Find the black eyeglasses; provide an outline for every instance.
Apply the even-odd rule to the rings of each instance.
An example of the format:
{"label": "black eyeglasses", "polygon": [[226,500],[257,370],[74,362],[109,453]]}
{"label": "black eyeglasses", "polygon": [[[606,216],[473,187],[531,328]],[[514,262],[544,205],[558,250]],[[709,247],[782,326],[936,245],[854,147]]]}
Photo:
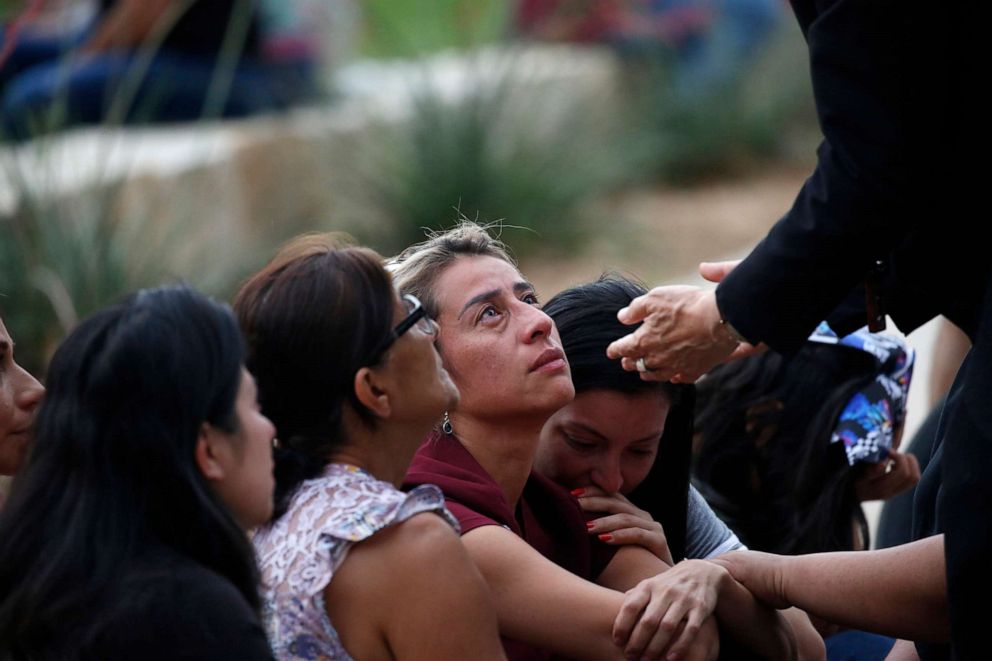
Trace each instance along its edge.
{"label": "black eyeglasses", "polygon": [[393,343],[408,331],[415,326],[421,332],[426,335],[435,335],[437,331],[437,323],[428,316],[426,311],[419,299],[410,294],[405,294],[401,299],[408,312],[405,318],[394,327],[390,335],[373,354],[377,359],[390,348]]}

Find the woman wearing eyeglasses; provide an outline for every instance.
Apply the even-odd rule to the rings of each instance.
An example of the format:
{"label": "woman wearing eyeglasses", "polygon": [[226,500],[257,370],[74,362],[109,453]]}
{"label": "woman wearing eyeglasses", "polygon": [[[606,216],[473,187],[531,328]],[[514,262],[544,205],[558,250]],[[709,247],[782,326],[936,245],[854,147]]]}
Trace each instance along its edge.
{"label": "woman wearing eyeglasses", "polygon": [[459,541],[455,524],[437,487],[425,486],[405,494],[397,489],[419,443],[442,412],[458,403],[458,392],[434,349],[436,327],[414,296],[399,298],[379,256],[368,249],[338,246],[332,237],[312,235],[294,239],[240,289],[234,304],[248,342],[248,366],[257,379],[261,407],[277,427],[275,515],[253,538],[262,574],[265,621],[277,659],[364,658],[435,659],[502,658],[493,606],[484,582]]}

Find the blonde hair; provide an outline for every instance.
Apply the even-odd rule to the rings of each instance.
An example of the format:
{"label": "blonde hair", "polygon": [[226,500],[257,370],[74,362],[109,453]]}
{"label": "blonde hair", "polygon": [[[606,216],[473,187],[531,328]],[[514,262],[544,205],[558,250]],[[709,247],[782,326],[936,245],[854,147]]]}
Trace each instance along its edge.
{"label": "blonde hair", "polygon": [[386,267],[392,275],[393,281],[402,294],[413,294],[420,300],[431,317],[436,318],[438,313],[437,301],[434,291],[436,281],[440,275],[460,257],[487,256],[502,260],[516,268],[517,264],[510,254],[506,245],[498,238],[491,235],[489,229],[498,225],[481,225],[469,220],[462,220],[454,228],[441,232],[430,231],[426,241],[408,247],[395,257],[389,260]]}

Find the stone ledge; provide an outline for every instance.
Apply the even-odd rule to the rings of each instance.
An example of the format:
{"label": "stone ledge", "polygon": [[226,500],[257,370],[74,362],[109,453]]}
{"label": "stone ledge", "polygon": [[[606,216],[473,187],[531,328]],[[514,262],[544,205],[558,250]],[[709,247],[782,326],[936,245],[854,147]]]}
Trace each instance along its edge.
{"label": "stone ledge", "polygon": [[296,109],[283,115],[169,126],[79,129],[0,150],[0,218],[14,214],[32,199],[63,210],[85,207],[79,200],[110,194],[111,208],[125,219],[140,217],[170,224],[190,220],[211,226],[222,235],[270,227],[274,224],[312,225],[318,220],[348,229],[349,224],[371,222],[366,212],[344,201],[338,191],[349,184],[350,170],[383,127],[400,126],[411,117],[415,101],[425,89],[446,103],[460,103],[479,91],[502,84],[512,98],[510,118],[521,112],[549,127],[561,118],[561,111],[615,103],[620,68],[612,53],[604,49],[563,46],[531,46],[487,49],[470,54],[442,53],[420,61],[358,61],[340,69],[336,79],[339,98],[331,105]]}

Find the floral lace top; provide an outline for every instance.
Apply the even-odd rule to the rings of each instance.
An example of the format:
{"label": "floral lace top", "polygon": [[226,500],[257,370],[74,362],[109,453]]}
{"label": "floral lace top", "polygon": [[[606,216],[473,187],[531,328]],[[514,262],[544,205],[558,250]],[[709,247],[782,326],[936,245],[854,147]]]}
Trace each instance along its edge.
{"label": "floral lace top", "polygon": [[276,658],[280,660],[348,660],[352,658],[344,648],[326,613],[323,592],[342,563],[352,545],[370,537],[378,531],[423,512],[437,512],[457,529],[457,522],[444,507],[444,499],[439,489],[432,485],[424,485],[406,493],[354,466],[331,463],[320,476],[302,483],[293,497],[288,511],[271,525],[259,530],[253,538],[262,577],[263,599],[263,619]]}

